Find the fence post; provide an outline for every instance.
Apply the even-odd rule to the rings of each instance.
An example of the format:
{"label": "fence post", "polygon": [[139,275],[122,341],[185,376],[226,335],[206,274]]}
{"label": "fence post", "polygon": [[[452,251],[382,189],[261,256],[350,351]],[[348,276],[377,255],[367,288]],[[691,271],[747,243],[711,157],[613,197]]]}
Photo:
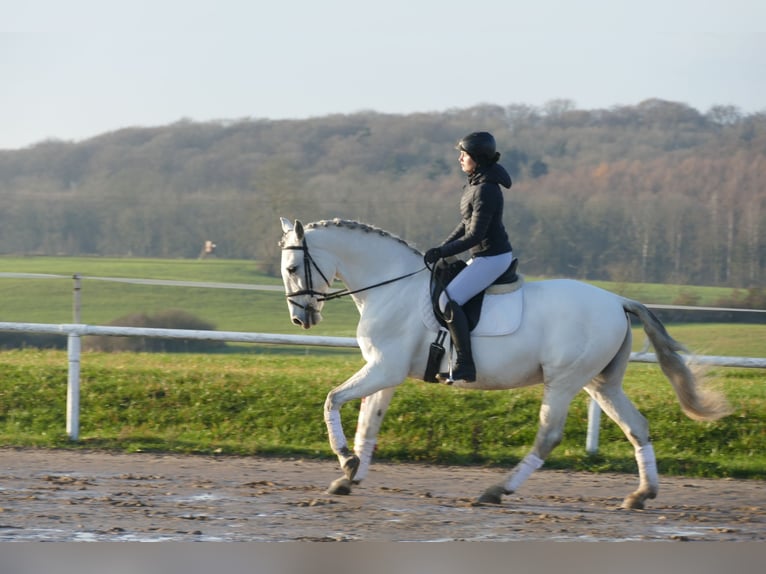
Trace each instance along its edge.
{"label": "fence post", "polygon": [[599,404],[591,397],[588,408],[588,420],[586,440],[586,452],[592,455],[597,454],[599,447],[600,419],[601,411]]}
{"label": "fence post", "polygon": [[73,277],[74,282],[73,291],[73,323],[78,324],[81,322],[81,274],[74,274]]}
{"label": "fence post", "polygon": [[71,331],[68,335],[67,347],[68,351],[68,373],[67,396],[66,431],[72,441],[77,441],[79,434],[79,414],[80,392],[80,357],[81,345],[80,334]]}

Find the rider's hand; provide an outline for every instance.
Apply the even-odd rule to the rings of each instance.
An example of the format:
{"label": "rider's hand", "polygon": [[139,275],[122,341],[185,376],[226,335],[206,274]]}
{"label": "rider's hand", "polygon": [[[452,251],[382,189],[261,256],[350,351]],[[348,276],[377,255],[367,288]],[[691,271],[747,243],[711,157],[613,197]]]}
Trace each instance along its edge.
{"label": "rider's hand", "polygon": [[424,256],[424,261],[428,264],[433,264],[441,258],[441,251],[439,247],[435,247],[427,250]]}

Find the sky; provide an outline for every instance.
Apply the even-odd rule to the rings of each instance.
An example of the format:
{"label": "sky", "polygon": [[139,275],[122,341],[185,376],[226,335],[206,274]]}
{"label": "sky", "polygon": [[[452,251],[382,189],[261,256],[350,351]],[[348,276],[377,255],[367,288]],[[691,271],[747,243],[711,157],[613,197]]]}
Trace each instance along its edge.
{"label": "sky", "polygon": [[401,0],[0,0],[0,149],[20,149],[46,140],[79,141],[121,128],[162,126],[182,120],[296,119],[368,111],[398,114],[441,112],[483,104],[543,106],[554,99],[570,99],[579,109],[607,109],[655,98],[684,103],[704,112],[716,105],[736,106],[744,114],[766,111],[766,1],[755,0]]}

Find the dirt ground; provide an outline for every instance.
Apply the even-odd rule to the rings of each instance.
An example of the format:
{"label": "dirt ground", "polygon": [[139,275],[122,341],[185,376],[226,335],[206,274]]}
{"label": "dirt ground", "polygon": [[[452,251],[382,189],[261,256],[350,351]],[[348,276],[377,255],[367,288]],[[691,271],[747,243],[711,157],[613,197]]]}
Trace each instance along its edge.
{"label": "dirt ground", "polygon": [[540,541],[563,540],[590,541],[766,541],[766,482],[661,477],[660,494],[642,512],[618,509],[623,497],[637,486],[637,476],[540,470],[517,493],[505,498],[502,505],[475,505],[475,497],[506,474],[502,469],[375,463],[368,478],[348,496],[330,496],[325,491],[330,482],[341,474],[333,461],[247,457],[215,457],[32,450],[0,449],[0,541]]}

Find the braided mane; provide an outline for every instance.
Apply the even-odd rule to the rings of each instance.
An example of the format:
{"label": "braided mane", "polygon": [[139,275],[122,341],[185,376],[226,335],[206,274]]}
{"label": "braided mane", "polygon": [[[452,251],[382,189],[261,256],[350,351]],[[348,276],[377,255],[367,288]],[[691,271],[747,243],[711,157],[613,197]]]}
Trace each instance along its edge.
{"label": "braided mane", "polygon": [[365,233],[371,233],[379,235],[383,237],[389,238],[405,246],[418,255],[423,255],[420,251],[399,237],[372,225],[352,220],[348,220],[336,218],[331,220],[323,220],[309,223],[305,225],[305,229],[323,228],[335,227],[353,230],[358,230]]}

